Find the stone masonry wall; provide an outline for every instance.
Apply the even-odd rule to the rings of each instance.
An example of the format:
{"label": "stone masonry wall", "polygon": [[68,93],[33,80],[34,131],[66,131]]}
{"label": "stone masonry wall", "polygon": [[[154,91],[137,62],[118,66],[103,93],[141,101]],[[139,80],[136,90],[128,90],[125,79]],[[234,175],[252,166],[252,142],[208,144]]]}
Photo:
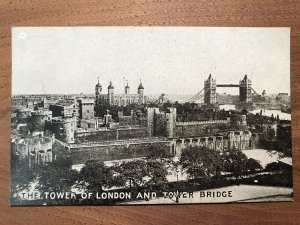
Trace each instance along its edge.
{"label": "stone masonry wall", "polygon": [[175,137],[190,137],[206,135],[215,135],[219,132],[222,131],[228,127],[227,124],[223,123],[217,124],[202,124],[194,123],[196,124],[183,125],[178,123],[177,125],[176,123],[175,131],[174,133]]}
{"label": "stone masonry wall", "polygon": [[79,132],[75,133],[75,140],[80,143],[85,142],[110,141],[114,140],[129,139],[140,138],[144,138],[149,136],[149,133],[148,128],[144,127],[142,128],[122,129],[105,130],[101,130],[89,132]]}
{"label": "stone masonry wall", "polygon": [[69,152],[65,150],[61,155],[58,151],[56,154],[60,157],[67,157],[71,159],[73,164],[83,164],[89,160],[97,160],[108,161],[124,159],[142,157],[146,156],[147,151],[148,151],[150,146],[159,146],[164,148],[168,151],[170,149],[169,142],[159,142],[155,143],[144,143],[140,144],[120,145],[111,145],[95,146],[76,148],[71,148]]}

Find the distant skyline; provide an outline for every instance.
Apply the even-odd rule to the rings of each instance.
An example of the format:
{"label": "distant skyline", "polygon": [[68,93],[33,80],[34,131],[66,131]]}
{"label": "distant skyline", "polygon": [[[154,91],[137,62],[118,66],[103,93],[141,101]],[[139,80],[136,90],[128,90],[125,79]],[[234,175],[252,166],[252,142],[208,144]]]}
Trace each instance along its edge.
{"label": "distant skyline", "polygon": [[[124,92],[124,85],[127,79],[132,93],[136,93],[138,85],[141,79],[145,88],[145,95],[170,94],[194,95],[204,87],[204,80],[211,73],[219,84],[237,84],[247,74],[252,81],[254,89],[259,93],[266,89],[267,94],[286,92],[290,93],[290,28],[235,28],[185,27],[14,27],[12,31],[12,94],[93,94],[98,76],[102,87],[102,93],[106,93],[110,81],[112,81],[115,88],[115,93],[120,94]],[[218,88],[217,93],[238,94],[238,88]]]}

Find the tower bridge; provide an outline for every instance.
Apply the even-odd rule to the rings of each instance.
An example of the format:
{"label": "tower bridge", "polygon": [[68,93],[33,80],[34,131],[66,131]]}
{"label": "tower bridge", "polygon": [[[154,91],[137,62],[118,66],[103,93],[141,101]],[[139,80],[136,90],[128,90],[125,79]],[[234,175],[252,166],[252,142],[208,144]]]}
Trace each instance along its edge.
{"label": "tower bridge", "polygon": [[200,91],[190,98],[185,101],[188,102],[195,102],[201,100],[199,99],[204,99],[204,103],[207,104],[216,104],[217,102],[217,91],[216,93],[217,87],[240,88],[239,89],[239,98],[240,102],[242,102],[247,103],[252,102],[252,95],[257,93],[252,87],[252,82],[248,77],[246,74],[243,79],[239,81],[239,84],[217,84],[216,79],[213,78],[211,74],[210,74],[208,78],[204,82],[204,88]]}

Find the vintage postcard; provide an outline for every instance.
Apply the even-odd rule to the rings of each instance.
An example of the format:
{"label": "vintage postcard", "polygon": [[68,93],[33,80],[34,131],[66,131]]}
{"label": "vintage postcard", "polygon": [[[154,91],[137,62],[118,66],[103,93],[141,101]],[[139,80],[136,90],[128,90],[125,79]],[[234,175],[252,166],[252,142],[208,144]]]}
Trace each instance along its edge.
{"label": "vintage postcard", "polygon": [[12,32],[12,104],[11,129],[11,205],[91,205],[168,204],[293,201],[290,84],[290,28],[170,27],[13,27]]}

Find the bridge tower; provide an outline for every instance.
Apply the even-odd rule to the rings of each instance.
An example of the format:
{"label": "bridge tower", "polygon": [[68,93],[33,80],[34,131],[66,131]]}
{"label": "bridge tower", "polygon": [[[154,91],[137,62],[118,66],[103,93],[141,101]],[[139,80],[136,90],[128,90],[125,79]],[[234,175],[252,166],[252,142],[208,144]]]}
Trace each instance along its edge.
{"label": "bridge tower", "polygon": [[212,78],[212,75],[210,74],[207,80],[204,81],[204,103],[209,104],[215,104],[217,100],[216,95],[216,80]]}
{"label": "bridge tower", "polygon": [[252,102],[252,83],[250,79],[249,80],[246,74],[243,79],[243,80],[240,81],[239,86],[239,94],[240,102]]}

